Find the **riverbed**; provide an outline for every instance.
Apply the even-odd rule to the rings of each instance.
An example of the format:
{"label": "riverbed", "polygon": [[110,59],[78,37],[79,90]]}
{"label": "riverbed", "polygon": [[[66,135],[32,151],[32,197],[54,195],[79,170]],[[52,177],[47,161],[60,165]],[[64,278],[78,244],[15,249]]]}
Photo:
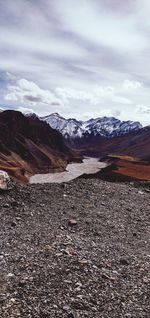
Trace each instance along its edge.
{"label": "riverbed", "polygon": [[107,166],[107,164],[103,162],[99,162],[99,159],[97,158],[85,158],[83,161],[83,163],[71,163],[67,165],[66,171],[57,173],[37,174],[31,177],[29,182],[31,183],[29,184],[44,183],[59,183],[68,182],[84,174],[92,174],[96,173]]}

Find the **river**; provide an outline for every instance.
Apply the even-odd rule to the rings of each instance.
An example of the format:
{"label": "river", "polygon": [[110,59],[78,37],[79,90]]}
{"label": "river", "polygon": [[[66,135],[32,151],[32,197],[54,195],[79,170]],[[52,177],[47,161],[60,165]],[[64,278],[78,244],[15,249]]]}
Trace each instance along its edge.
{"label": "river", "polygon": [[37,174],[31,177],[29,182],[31,183],[29,184],[44,183],[59,183],[68,182],[84,174],[92,174],[96,173],[107,166],[107,164],[102,162],[99,162],[99,159],[95,158],[85,158],[83,161],[83,163],[71,163],[67,165],[66,171],[57,173]]}

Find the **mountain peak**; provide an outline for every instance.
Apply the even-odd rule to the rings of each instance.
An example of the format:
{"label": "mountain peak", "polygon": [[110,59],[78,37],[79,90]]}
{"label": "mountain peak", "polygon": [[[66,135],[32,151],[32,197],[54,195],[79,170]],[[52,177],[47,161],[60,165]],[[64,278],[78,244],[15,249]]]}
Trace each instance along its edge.
{"label": "mountain peak", "polygon": [[142,126],[139,122],[127,121],[122,121],[114,117],[107,117],[107,116],[95,118],[90,119],[86,121],[81,121],[74,118],[64,119],[66,118],[62,117],[57,113],[52,113],[51,115],[40,118],[43,120],[47,122],[51,127],[60,131],[64,137],[68,140],[68,138],[74,139],[77,138],[81,138],[88,135],[101,136],[108,138],[110,138],[123,135],[132,131],[136,131],[142,128]]}

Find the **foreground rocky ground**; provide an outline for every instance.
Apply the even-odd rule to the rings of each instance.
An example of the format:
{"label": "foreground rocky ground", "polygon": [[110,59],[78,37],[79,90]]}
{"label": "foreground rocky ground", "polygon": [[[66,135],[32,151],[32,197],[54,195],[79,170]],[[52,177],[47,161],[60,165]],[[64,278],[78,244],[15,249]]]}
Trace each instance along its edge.
{"label": "foreground rocky ground", "polygon": [[96,318],[127,317],[138,318],[143,317],[148,318],[150,313],[150,301],[149,297],[150,285],[150,244],[150,225],[149,221],[150,191],[149,185],[136,185],[132,183],[124,184],[106,182],[94,179],[79,179],[66,184],[32,185],[24,187],[13,184],[10,191],[4,191],[0,193],[0,242],[1,246],[0,257],[0,318],[78,318],[83,317]]}

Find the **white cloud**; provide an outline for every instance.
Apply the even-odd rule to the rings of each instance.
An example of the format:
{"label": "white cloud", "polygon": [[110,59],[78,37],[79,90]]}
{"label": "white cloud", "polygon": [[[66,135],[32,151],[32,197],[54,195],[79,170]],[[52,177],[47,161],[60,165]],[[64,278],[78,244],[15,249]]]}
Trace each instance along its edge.
{"label": "white cloud", "polygon": [[113,86],[99,86],[101,85],[97,86],[91,87],[91,89],[86,91],[69,88],[58,88],[55,90],[57,95],[65,102],[63,103],[69,103],[71,99],[78,100],[85,102],[88,102],[94,105],[98,104],[103,100],[111,102],[113,102],[121,104],[132,104],[132,101],[125,97],[118,94],[118,93]]}
{"label": "white cloud", "polygon": [[41,39],[39,36],[34,34],[35,35],[24,33],[22,40],[22,34],[18,30],[14,32],[15,31],[11,30],[8,31],[4,28],[5,29],[1,29],[0,38],[1,45],[2,45],[5,50],[5,48],[17,53],[15,54],[26,51],[25,52],[32,55],[41,54],[45,54],[48,58],[57,57],[68,58],[69,60],[73,59],[77,59],[77,60],[84,57],[86,53],[87,53],[85,49],[77,45],[77,44],[67,40],[59,38],[55,39],[52,34],[48,37],[44,37],[44,35]]}
{"label": "white cloud", "polygon": [[54,94],[48,90],[41,89],[38,85],[31,81],[29,81],[25,79],[21,79],[17,81],[16,85],[12,86],[9,86],[9,92],[6,94],[5,99],[5,100],[10,101],[18,101],[23,103],[27,103],[33,105],[39,104],[60,105],[62,104],[60,99],[56,98]]}
{"label": "white cloud", "polygon": [[107,13],[99,2],[86,0],[88,1],[80,0],[80,8],[81,9],[77,10],[77,5],[76,0],[65,0],[65,6],[64,1],[59,3],[59,7],[56,3],[56,12],[59,13],[63,26],[65,30],[69,30],[78,35],[97,45],[102,45],[122,51],[126,52],[141,51],[147,47],[147,42],[141,31],[137,29],[136,20],[136,16],[131,18],[131,16],[122,16],[121,19],[117,18],[115,14],[111,13],[108,10]]}
{"label": "white cloud", "polygon": [[115,0],[63,0],[52,1],[48,0],[26,1],[14,0],[1,1],[0,14],[0,41],[1,45],[0,56],[0,74],[0,92],[1,104],[15,109],[20,106],[32,110],[37,113],[43,115],[56,111],[69,117],[76,113],[81,120],[86,112],[91,113],[91,117],[104,115],[119,116],[124,119],[140,120],[144,123],[150,123],[149,110],[141,108],[140,113],[136,111],[137,105],[148,105],[150,98],[149,84],[150,80],[150,66],[149,59],[150,51],[149,36],[150,25],[149,16],[150,0],[123,1]]}
{"label": "white cloud", "polygon": [[[82,119],[87,120],[92,118],[105,117],[105,116],[110,117],[114,117],[119,118],[121,114],[122,113],[118,110],[117,109],[115,110],[107,108],[99,108],[99,110],[97,111],[89,112],[91,111],[84,112],[84,116],[83,114]],[[74,116],[80,120],[81,118],[80,114],[77,114],[77,113],[72,116]]]}
{"label": "white cloud", "polygon": [[123,83],[123,85],[122,85],[124,89],[137,89],[142,87],[142,84],[138,81],[125,80]]}
{"label": "white cloud", "polygon": [[148,107],[144,105],[138,105],[136,108],[136,112],[140,114],[150,114],[150,107]]}

